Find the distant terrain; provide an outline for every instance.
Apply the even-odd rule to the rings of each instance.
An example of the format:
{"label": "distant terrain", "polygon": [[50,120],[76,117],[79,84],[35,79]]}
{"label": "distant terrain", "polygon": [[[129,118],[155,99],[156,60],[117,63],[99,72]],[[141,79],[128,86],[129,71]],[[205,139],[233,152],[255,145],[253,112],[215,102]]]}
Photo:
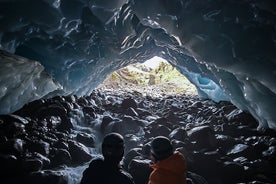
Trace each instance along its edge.
{"label": "distant terrain", "polygon": [[138,64],[130,65],[114,72],[108,76],[108,77],[102,84],[97,87],[100,89],[112,89],[116,90],[122,88],[125,90],[136,91],[149,95],[153,96],[164,95],[184,95],[182,94],[189,95],[197,95],[197,91],[193,84],[190,83],[186,77],[182,75],[179,71],[167,62],[160,62],[159,65],[152,67],[142,64]]}

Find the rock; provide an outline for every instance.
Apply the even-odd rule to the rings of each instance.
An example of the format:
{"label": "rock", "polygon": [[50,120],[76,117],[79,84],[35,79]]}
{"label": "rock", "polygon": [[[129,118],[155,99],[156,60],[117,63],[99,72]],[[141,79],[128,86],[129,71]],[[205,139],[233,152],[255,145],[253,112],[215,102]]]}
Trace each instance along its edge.
{"label": "rock", "polygon": [[55,148],[63,149],[68,150],[69,148],[69,146],[67,142],[63,141],[60,139],[60,140],[54,143],[52,147]]}
{"label": "rock", "polygon": [[132,159],[129,165],[129,172],[132,176],[134,180],[135,184],[144,184],[148,182],[149,176],[152,170],[149,166],[151,162],[150,160],[146,160]]}
{"label": "rock", "polygon": [[228,156],[235,157],[243,156],[250,159],[250,160],[254,160],[254,159],[258,158],[258,153],[253,149],[255,148],[249,145],[243,144],[236,144],[236,145],[229,149],[228,153],[227,154]]}
{"label": "rock", "polygon": [[102,121],[100,125],[100,130],[103,134],[105,131],[107,126],[113,122],[114,124],[115,119],[108,115],[104,115],[102,119]]}
{"label": "rock", "polygon": [[140,115],[138,116],[144,117],[152,115],[150,112],[143,108],[136,108],[136,112]]}
{"label": "rock", "polygon": [[187,174],[187,184],[208,184],[208,182],[201,176],[195,173],[191,172],[188,171]]}
{"label": "rock", "polygon": [[32,140],[26,144],[26,149],[27,149],[31,152],[37,152],[45,156],[48,156],[50,151],[50,144],[44,141],[40,140]]}
{"label": "rock", "polygon": [[258,123],[254,117],[250,114],[247,112],[245,112],[239,109],[234,109],[233,111],[226,115],[226,118],[227,116],[229,122],[240,122],[244,125],[247,125],[252,128],[256,128],[258,127]]}
{"label": "rock", "polygon": [[192,155],[185,156],[189,159],[186,159],[187,163],[187,167],[189,168],[189,171],[194,172],[202,176],[208,181],[213,178],[217,178],[218,176],[218,172],[221,170],[222,166],[219,160],[220,160],[221,155],[216,151],[212,152],[198,152],[194,151]]}
{"label": "rock", "polygon": [[73,125],[71,121],[67,116],[66,118],[62,118],[62,120],[61,124],[58,125],[57,130],[63,132],[71,132],[71,130],[73,127]]}
{"label": "rock", "polygon": [[230,136],[217,134],[216,137],[217,141],[217,145],[221,152],[225,153],[225,154],[230,150],[228,149],[239,143],[241,143],[241,140],[237,140],[234,138]]}
{"label": "rock", "polygon": [[30,174],[30,175],[27,179],[26,183],[31,184],[66,184],[68,183],[65,173],[61,172],[61,171],[43,170],[42,171],[34,172]]}
{"label": "rock", "polygon": [[9,139],[12,138],[16,138],[18,136],[24,136],[26,134],[25,125],[25,124],[18,122],[13,121],[11,122],[5,122],[2,124],[0,126],[3,132],[3,135]]}
{"label": "rock", "polygon": [[135,111],[136,110],[131,107],[127,109],[124,111],[124,114],[131,116],[135,116],[138,117],[139,116],[137,112]]}
{"label": "rock", "polygon": [[[0,145],[3,145],[8,141],[7,137],[1,132],[0,133]],[[0,146],[0,147],[1,147],[2,146]]]}
{"label": "rock", "polygon": [[86,133],[79,133],[78,135],[77,133],[76,139],[77,141],[83,144],[88,147],[94,147],[94,136],[90,135]]}
{"label": "rock", "polygon": [[18,173],[19,169],[20,162],[17,158],[16,156],[12,155],[8,155],[0,154],[0,176],[2,181],[5,178],[13,177]]}
{"label": "rock", "polygon": [[104,133],[116,132],[119,133],[124,136],[124,135],[129,134],[135,134],[139,132],[143,132],[143,127],[141,125],[140,121],[135,120],[133,117],[128,116],[124,115],[121,120],[114,122],[110,123],[107,128],[109,131]]}
{"label": "rock", "polygon": [[177,128],[173,130],[169,135],[170,139],[175,139],[181,141],[183,141],[188,138],[188,136],[186,130],[183,128]]}
{"label": "rock", "polygon": [[223,166],[223,172],[220,172],[219,176],[225,184],[226,183],[236,183],[241,182],[247,177],[246,174],[244,167],[240,164],[235,162],[225,162]]}
{"label": "rock", "polygon": [[135,157],[139,157],[141,156],[140,151],[141,153],[141,148],[134,148],[130,150],[129,150],[125,156],[123,160],[123,165],[126,171],[127,170],[129,169],[129,164],[133,158],[134,159]]}
{"label": "rock", "polygon": [[142,146],[141,154],[146,158],[150,159],[150,153],[151,155],[150,149],[151,149],[150,145],[150,141],[146,143]]}
{"label": "rock", "polygon": [[166,126],[162,125],[158,125],[156,126],[152,126],[150,130],[150,137],[162,136],[169,137],[170,132],[171,134],[171,129]]}
{"label": "rock", "polygon": [[71,140],[69,142],[68,140],[69,146],[69,152],[72,158],[72,162],[75,164],[82,164],[87,162],[91,160],[92,158],[92,157],[87,150],[84,145],[81,144]]}
{"label": "rock", "polygon": [[24,172],[28,173],[37,171],[41,170],[43,166],[43,162],[37,158],[28,158],[24,160],[22,164],[23,164],[23,166]]}
{"label": "rock", "polygon": [[271,166],[275,166],[276,162],[276,145],[272,146],[270,146],[267,150],[263,151],[262,154],[265,159],[268,160]]}
{"label": "rock", "polygon": [[9,115],[0,115],[0,120],[1,120],[6,123],[15,123],[15,122],[20,124],[25,125],[29,123],[29,121],[23,117],[19,116],[21,115],[11,114],[7,114]]}
{"label": "rock", "polygon": [[51,158],[50,156],[51,161],[51,165],[52,167],[56,167],[62,165],[70,165],[72,163],[72,159],[71,155],[68,150],[64,149],[53,149],[51,152]]}
{"label": "rock", "polygon": [[24,151],[24,147],[25,143],[22,139],[18,139],[17,138],[13,139],[10,139],[2,145],[0,145],[1,150],[0,151],[1,153],[13,155],[17,156],[21,156],[22,155]]}
{"label": "rock", "polygon": [[196,141],[197,146],[200,150],[201,148],[214,149],[217,145],[217,141],[216,139],[214,130],[209,127],[211,126],[201,126],[193,128],[192,129],[188,131],[188,135],[190,140],[192,141]]}
{"label": "rock", "polygon": [[28,153],[25,158],[28,159],[37,159],[41,161],[42,163],[42,168],[48,167],[50,164],[50,159],[41,154],[36,152],[31,152],[33,153]]}
{"label": "rock", "polygon": [[127,97],[129,98],[126,98],[122,101],[121,108],[125,109],[132,108],[136,109],[138,106],[136,100],[131,97]]}
{"label": "rock", "polygon": [[93,107],[89,106],[84,106],[82,109],[84,114],[85,114],[87,118],[88,118],[88,117],[92,119],[96,117],[95,109]]}
{"label": "rock", "polygon": [[133,134],[129,134],[125,135],[125,148],[126,150],[130,150],[130,149],[138,147],[141,142],[140,138],[141,140],[141,138]]}

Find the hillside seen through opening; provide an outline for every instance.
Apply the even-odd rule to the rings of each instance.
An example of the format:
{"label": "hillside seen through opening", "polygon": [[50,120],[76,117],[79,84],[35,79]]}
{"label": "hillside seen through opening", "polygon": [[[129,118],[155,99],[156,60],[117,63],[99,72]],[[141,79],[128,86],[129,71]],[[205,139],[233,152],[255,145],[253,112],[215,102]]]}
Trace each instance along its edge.
{"label": "hillside seen through opening", "polygon": [[182,95],[186,95],[197,96],[197,91],[194,85],[183,75],[174,67],[168,62],[164,59],[156,56],[148,60],[143,63],[138,63],[130,65],[113,72],[108,76],[104,82],[97,87],[98,89],[117,90],[121,90],[136,91],[141,93],[144,95],[154,96],[158,97],[159,96]]}

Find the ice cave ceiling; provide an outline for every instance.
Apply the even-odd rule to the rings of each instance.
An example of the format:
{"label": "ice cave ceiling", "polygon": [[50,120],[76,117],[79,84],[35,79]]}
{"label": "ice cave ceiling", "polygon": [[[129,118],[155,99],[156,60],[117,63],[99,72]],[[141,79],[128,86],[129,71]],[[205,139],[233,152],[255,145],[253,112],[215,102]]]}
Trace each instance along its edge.
{"label": "ice cave ceiling", "polygon": [[[197,88],[200,95],[205,98],[209,98],[215,101],[229,100],[241,109],[248,111],[259,121],[260,127],[276,129],[276,115],[275,111],[276,97],[276,1],[271,0],[110,0],[0,0],[0,49],[5,51],[0,53],[0,114],[12,112],[33,100],[50,96],[74,94],[81,95],[89,94],[96,86],[102,82],[109,73],[131,63],[142,62],[154,56],[163,57],[180,70]],[[6,53],[11,53],[31,59],[17,58]]]}

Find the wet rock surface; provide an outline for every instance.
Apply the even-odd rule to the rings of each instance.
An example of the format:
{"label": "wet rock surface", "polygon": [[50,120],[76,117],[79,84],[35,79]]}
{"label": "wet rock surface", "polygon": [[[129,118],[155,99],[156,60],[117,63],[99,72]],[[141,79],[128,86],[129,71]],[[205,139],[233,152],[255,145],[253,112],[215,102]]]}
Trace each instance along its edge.
{"label": "wet rock surface", "polygon": [[99,144],[106,133],[115,132],[121,133],[125,137],[126,145],[124,168],[132,174],[137,184],[144,184],[147,180],[150,170],[149,143],[153,136],[164,135],[171,139],[176,150],[182,152],[186,157],[188,169],[188,183],[195,184],[208,183],[212,184],[255,183],[276,183],[276,176],[275,166],[276,162],[276,133],[271,130],[261,131],[257,130],[258,124],[251,115],[238,109],[229,102],[214,103],[208,100],[201,100],[194,96],[174,95],[164,95],[156,90],[149,93],[143,93],[137,90],[117,90],[103,89],[94,91],[90,96],[81,97],[71,96],[60,96],[45,100],[38,100],[30,103],[12,114],[0,116],[0,170],[1,184],[15,184],[24,181],[30,183],[51,183],[62,184],[68,182],[65,174],[59,170],[65,167],[74,167],[82,165],[90,161],[94,156],[95,151],[100,153]]}

